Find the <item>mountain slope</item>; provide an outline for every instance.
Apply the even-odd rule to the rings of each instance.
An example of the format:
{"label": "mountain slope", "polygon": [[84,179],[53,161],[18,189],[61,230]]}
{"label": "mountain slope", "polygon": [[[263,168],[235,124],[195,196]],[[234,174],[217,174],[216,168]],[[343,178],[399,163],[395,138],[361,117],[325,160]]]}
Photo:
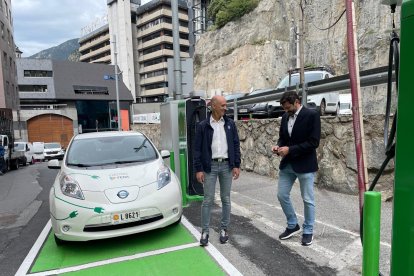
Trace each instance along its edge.
{"label": "mountain slope", "polygon": [[42,50],[42,51],[29,57],[30,58],[46,59],[59,60],[68,60],[70,56],[72,61],[77,61],[79,58],[76,60],[72,60],[74,56],[77,56],[76,52],[78,52],[79,48],[78,38],[76,38],[67,41],[57,46],[49,48],[49,49]]}

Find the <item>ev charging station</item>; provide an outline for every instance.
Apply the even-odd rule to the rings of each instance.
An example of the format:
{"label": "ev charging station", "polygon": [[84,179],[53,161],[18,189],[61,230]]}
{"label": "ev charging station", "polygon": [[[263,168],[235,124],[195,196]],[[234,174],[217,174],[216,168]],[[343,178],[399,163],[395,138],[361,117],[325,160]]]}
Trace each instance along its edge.
{"label": "ev charging station", "polygon": [[195,132],[197,123],[207,118],[207,109],[205,100],[199,97],[195,97],[178,100],[174,100],[161,104],[160,109],[161,131],[161,145],[162,149],[169,150],[171,154],[170,159],[171,169],[173,169],[180,180],[183,194],[183,206],[187,206],[188,201],[197,200],[202,200],[203,192],[203,185],[196,180],[193,164],[193,151],[195,139]]}
{"label": "ev charging station", "polygon": [[414,149],[412,141],[413,126],[412,99],[412,68],[414,65],[414,37],[413,33],[414,27],[414,0],[404,0],[401,9],[401,27],[399,80],[398,105],[398,112],[396,132],[395,178],[394,183],[393,217],[392,234],[391,259],[391,275],[395,276],[400,275],[414,275],[414,180],[412,160],[414,155]]}

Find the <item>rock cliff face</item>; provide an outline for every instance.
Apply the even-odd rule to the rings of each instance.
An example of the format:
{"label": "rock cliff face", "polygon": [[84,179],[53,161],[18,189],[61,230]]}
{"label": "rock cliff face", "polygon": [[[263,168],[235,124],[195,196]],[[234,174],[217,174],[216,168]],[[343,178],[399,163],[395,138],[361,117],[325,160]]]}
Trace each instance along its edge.
{"label": "rock cliff face", "polygon": [[[247,91],[253,88],[275,87],[285,75],[292,63],[293,35],[292,27],[299,24],[299,1],[289,0],[261,0],[257,8],[237,21],[229,23],[221,29],[204,33],[196,44],[195,61],[195,90],[205,90],[210,95],[220,92]],[[305,65],[329,65],[334,69],[337,75],[348,73],[347,56],[346,13],[335,26],[327,30],[319,30],[333,25],[345,9],[345,0],[315,0],[305,7],[306,20],[305,29]],[[355,10],[360,69],[365,70],[388,64],[389,33],[392,27],[390,8],[374,0],[355,1]],[[399,14],[400,10],[397,6],[395,21],[398,29],[400,23]]]}

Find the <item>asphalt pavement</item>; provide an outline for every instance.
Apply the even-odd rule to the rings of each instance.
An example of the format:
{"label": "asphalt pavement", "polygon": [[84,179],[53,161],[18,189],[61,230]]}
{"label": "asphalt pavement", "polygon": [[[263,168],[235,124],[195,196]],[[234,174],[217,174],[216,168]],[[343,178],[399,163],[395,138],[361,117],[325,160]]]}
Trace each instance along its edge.
{"label": "asphalt pavement", "polygon": [[[276,198],[277,180],[252,173],[242,171],[240,178],[233,183],[232,192],[232,203],[231,226],[229,230],[230,240],[228,244],[221,245],[218,240],[220,213],[220,199],[216,196],[216,205],[213,209],[210,236],[210,242],[244,275],[360,275],[362,267],[362,250],[359,234],[359,215],[358,196],[346,195],[324,190],[315,189],[316,205],[316,221],[313,244],[307,248],[300,244],[300,234],[286,241],[279,241],[278,236],[286,227],[285,217]],[[49,218],[48,205],[48,191],[58,170],[48,170],[45,162],[11,171],[0,177],[0,275],[13,275],[34,243]],[[383,201],[381,219],[381,239],[380,270],[383,275],[389,275],[390,263],[392,203]],[[200,202],[193,202],[184,211],[184,216],[200,231]],[[297,182],[292,191],[292,199],[301,224],[303,220],[303,206]]]}
{"label": "asphalt pavement", "polygon": [[[283,232],[286,226],[286,220],[277,199],[277,180],[256,174],[243,171],[239,179],[233,182],[232,193],[232,217],[231,227],[229,231],[231,248],[218,243],[218,231],[220,216],[220,201],[217,189],[216,200],[217,207],[213,210],[211,242],[245,275],[299,275],[294,271],[299,267],[297,262],[289,264],[289,260],[297,258],[295,254],[301,257],[306,268],[301,275],[361,275],[362,269],[362,248],[359,233],[359,205],[358,196],[341,194],[325,190],[315,189],[316,211],[316,224],[314,228],[314,240],[312,245],[307,247],[301,245],[301,234],[295,236],[288,240],[282,241],[278,239],[279,234]],[[392,221],[392,202],[382,202],[381,217],[380,272],[384,275],[389,275],[390,267],[391,233]],[[303,204],[300,194],[299,183],[296,182],[291,193],[292,200],[301,225],[303,221]],[[191,221],[200,231],[200,223],[199,219],[200,207],[200,202],[194,202],[184,211]],[[241,262],[238,253],[248,255],[252,263],[248,264]],[[282,269],[277,269],[282,267],[287,268],[287,272]]]}

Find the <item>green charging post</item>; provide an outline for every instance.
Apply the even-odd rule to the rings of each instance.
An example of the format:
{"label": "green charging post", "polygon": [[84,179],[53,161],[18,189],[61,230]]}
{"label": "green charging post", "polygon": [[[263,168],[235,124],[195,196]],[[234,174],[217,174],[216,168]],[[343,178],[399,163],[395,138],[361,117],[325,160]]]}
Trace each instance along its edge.
{"label": "green charging post", "polygon": [[362,275],[364,276],[379,275],[380,230],[381,204],[381,193],[377,192],[369,191],[364,193],[363,226],[363,264]]}

